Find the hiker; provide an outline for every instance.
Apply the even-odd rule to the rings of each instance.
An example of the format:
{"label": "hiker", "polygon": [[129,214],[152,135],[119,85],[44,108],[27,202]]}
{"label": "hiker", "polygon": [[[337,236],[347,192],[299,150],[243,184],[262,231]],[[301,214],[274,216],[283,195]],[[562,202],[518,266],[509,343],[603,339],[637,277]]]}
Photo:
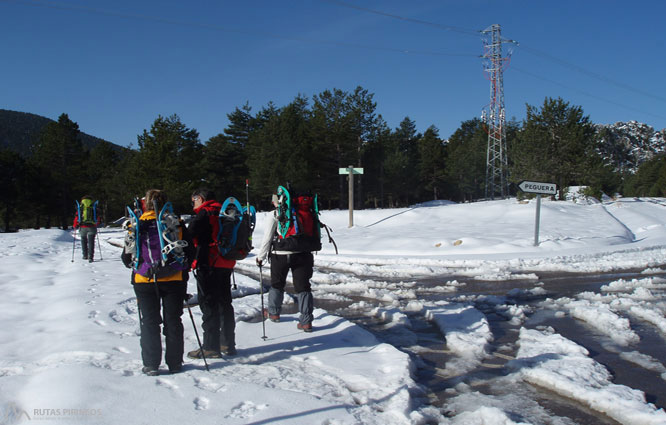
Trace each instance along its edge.
{"label": "hiker", "polygon": [[87,260],[93,262],[95,247],[95,239],[97,235],[97,227],[101,222],[96,212],[97,202],[93,202],[92,196],[86,195],[82,197],[81,202],[77,202],[77,211],[74,217],[73,227],[79,231],[81,241],[82,255],[83,260]]}
{"label": "hiker", "polygon": [[[167,204],[167,197],[163,191],[152,189],[146,192],[145,210],[135,223],[127,223],[128,235],[121,258],[126,267],[133,268],[131,280],[137,299],[140,321],[140,341],[143,364],[142,373],[151,376],[158,375],[162,357],[162,349],[160,331],[160,324],[164,323],[163,332],[166,340],[165,361],[171,374],[182,371],[184,347],[184,329],[181,319],[189,274],[189,264],[194,255],[192,244],[187,235],[183,222],[172,213],[162,214],[166,229],[164,233],[168,235],[169,241],[160,236],[157,220],[161,211],[165,211],[171,204]],[[165,260],[161,253],[168,250],[169,254]],[[162,250],[162,244],[167,244]]]}
{"label": "hiker", "polygon": [[[292,211],[292,205],[288,205],[289,195],[285,188],[280,186],[277,194],[273,196],[272,203],[275,208],[273,212],[269,217],[270,222],[267,226],[256,261],[260,268],[269,255],[271,279],[271,286],[268,297],[268,308],[263,312],[264,317],[274,322],[279,322],[288,272],[291,270],[293,285],[297,295],[300,318],[297,328],[306,332],[312,332],[313,310],[313,298],[310,281],[313,274],[313,250],[317,250],[316,244],[304,239],[298,239],[309,243],[298,243],[296,238],[290,238],[280,232],[280,226],[293,232],[295,217],[290,222],[286,222],[284,215],[285,208]],[[309,223],[311,227],[316,218],[310,213]],[[307,227],[304,223],[299,220],[300,227]],[[315,240],[319,240],[318,233]],[[312,234],[308,237],[313,240]],[[309,197],[311,203],[313,198]],[[299,208],[295,206],[294,211]]]}
{"label": "hiker", "polygon": [[222,205],[215,200],[214,192],[207,189],[200,189],[193,192],[191,197],[194,215],[188,226],[188,230],[194,242],[196,253],[192,268],[197,279],[198,299],[202,315],[203,341],[202,347],[187,353],[188,357],[195,359],[206,358],[221,358],[222,354],[233,357],[237,352],[235,342],[235,317],[232,303],[231,282],[231,277],[236,261],[224,258],[219,252],[217,244],[217,237],[219,230],[219,223],[218,218]]}

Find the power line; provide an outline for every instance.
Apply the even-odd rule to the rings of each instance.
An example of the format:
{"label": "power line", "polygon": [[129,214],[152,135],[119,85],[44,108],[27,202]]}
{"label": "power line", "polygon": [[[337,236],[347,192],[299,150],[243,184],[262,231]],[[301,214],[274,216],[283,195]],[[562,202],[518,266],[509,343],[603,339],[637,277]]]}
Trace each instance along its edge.
{"label": "power line", "polygon": [[512,70],[525,74],[537,79],[574,91],[587,97],[607,103],[637,112],[661,119],[666,119],[666,116],[659,115],[636,108],[605,98],[601,97],[579,89],[575,88],[541,76],[519,68],[512,66]]}
{"label": "power line", "polygon": [[8,2],[28,4],[34,6],[61,10],[82,12],[119,18],[147,21],[161,24],[204,29],[280,40],[293,41],[312,44],[371,50],[386,51],[403,54],[450,57],[474,57],[477,55],[425,50],[378,46],[327,40],[319,40],[308,38],[294,37],[256,31],[250,31],[229,27],[198,22],[192,22],[169,19],[157,16],[117,12],[113,11],[42,0],[0,0],[0,2]]}
{"label": "power line", "polygon": [[321,0],[324,2],[333,4],[370,13],[388,17],[408,22],[429,26],[448,31],[456,32],[468,35],[478,36],[482,31],[468,29],[435,23],[418,19],[403,16],[389,13],[373,9],[363,7],[337,0]]}
{"label": "power line", "polygon": [[[551,55],[545,52],[521,44],[522,49],[534,55],[543,57],[556,63],[594,79],[610,84],[628,91],[636,93],[659,101],[666,102],[666,98],[638,89],[624,83],[616,81],[605,76]],[[444,25],[422,20],[362,7],[338,0],[321,0],[321,1],[382,16],[393,18],[403,21],[432,27],[449,31],[452,31],[467,35],[479,36],[481,32],[473,30]]]}
{"label": "power line", "polygon": [[[204,29],[273,39],[350,48],[383,51],[404,54],[446,57],[479,57],[479,55],[469,54],[378,46],[344,42],[287,36],[271,33],[260,32],[203,23],[175,20],[152,15],[133,14],[43,0],[0,0],[3,3],[13,3],[60,10],[82,12],[119,18],[147,21],[167,25]],[[659,101],[666,102],[665,98],[640,90],[623,83],[615,81],[607,77],[541,51],[521,44],[521,48],[531,54],[545,58],[589,77]],[[445,25],[362,7],[337,0],[320,0],[324,2],[420,25],[424,25],[443,30],[479,37],[483,31],[472,30],[453,26]],[[512,68],[531,76],[578,92],[588,97],[658,118],[664,119],[663,116],[647,112],[582,91],[550,79],[544,78],[512,66]]]}
{"label": "power line", "polygon": [[590,77],[632,92],[664,102],[666,102],[666,98],[655,95],[635,88],[623,83],[615,81],[598,73],[591,71],[567,61],[553,56],[549,54],[536,49],[521,45],[522,49],[534,55],[542,57],[558,63],[563,66]]}

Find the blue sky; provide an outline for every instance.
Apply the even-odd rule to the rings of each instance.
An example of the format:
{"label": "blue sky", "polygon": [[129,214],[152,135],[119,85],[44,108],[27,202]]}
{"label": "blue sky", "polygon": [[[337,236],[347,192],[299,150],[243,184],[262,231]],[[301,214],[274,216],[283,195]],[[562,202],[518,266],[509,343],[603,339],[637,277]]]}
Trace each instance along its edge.
{"label": "blue sky", "polygon": [[309,97],[335,87],[350,92],[360,85],[374,95],[378,112],[393,129],[408,115],[422,132],[433,124],[446,139],[465,121],[479,116],[489,102],[490,84],[483,72],[481,36],[475,32],[500,23],[503,37],[518,41],[503,77],[507,117],[525,118],[525,105],[541,106],[546,97],[559,97],[582,108],[594,123],[638,120],[659,129],[666,128],[666,35],[663,18],[666,14],[666,1],[580,0],[576,1],[402,0],[326,0],[186,1],[0,0],[0,107],[56,118],[63,112],[79,125],[82,131],[122,145],[136,144],[136,138],[159,116],[178,114],[185,125],[199,131],[202,143],[222,132],[228,123],[226,115],[247,102],[255,112],[272,101],[279,107],[290,103],[299,93]]}

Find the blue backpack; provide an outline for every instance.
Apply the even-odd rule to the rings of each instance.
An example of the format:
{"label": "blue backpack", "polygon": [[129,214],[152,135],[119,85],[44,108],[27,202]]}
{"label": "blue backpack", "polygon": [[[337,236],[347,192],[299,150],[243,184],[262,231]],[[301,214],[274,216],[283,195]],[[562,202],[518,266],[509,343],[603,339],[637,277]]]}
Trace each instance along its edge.
{"label": "blue backpack", "polygon": [[219,229],[217,236],[217,244],[220,255],[226,259],[231,260],[241,260],[245,258],[253,248],[252,243],[252,236],[256,223],[256,209],[248,204],[243,207],[235,197],[229,197],[223,203],[218,217]]}

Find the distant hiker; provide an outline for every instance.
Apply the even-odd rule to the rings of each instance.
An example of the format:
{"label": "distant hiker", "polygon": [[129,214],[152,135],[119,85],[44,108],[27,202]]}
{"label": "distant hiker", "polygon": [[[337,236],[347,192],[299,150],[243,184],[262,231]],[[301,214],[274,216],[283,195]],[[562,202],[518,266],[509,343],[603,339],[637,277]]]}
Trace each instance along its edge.
{"label": "distant hiker", "polygon": [[143,364],[142,372],[150,376],[158,375],[162,357],[162,348],[159,324],[163,323],[163,333],[166,338],[165,360],[171,374],[182,370],[184,348],[183,325],[181,319],[189,274],[190,261],[194,256],[193,246],[187,235],[182,221],[175,216],[164,192],[152,188],[146,192],[145,211],[138,217],[129,206],[130,222],[126,224],[127,233],[125,241],[125,247],[121,258],[126,267],[133,269],[131,279],[138,303],[141,335],[140,341]]}
{"label": "distant hiker", "polygon": [[293,283],[297,296],[300,318],[297,328],[306,332],[312,332],[313,310],[313,299],[310,280],[313,274],[313,256],[312,251],[318,251],[321,247],[316,206],[316,198],[308,195],[291,197],[287,189],[281,185],[273,197],[274,212],[269,217],[270,222],[267,226],[256,261],[260,268],[270,253],[271,286],[268,297],[268,308],[263,312],[264,316],[274,322],[279,322],[288,272],[291,270]]}
{"label": "distant hiker", "polygon": [[97,226],[102,222],[97,214],[97,201],[93,202],[92,197],[88,195],[82,197],[80,204],[77,200],[77,209],[72,226],[79,231],[81,241],[82,255],[83,260],[87,260],[93,262],[95,246],[95,240],[97,233]]}
{"label": "distant hiker", "polygon": [[188,230],[193,239],[196,250],[195,260],[192,265],[197,282],[199,304],[202,314],[203,341],[202,348],[189,352],[188,357],[196,359],[204,358],[221,358],[221,353],[230,356],[236,355],[235,332],[235,318],[232,302],[231,277],[236,261],[224,258],[219,252],[217,240],[219,229],[219,215],[222,205],[214,199],[215,195],[212,191],[205,189],[198,189],[191,196],[193,210],[195,214],[188,226]]}

